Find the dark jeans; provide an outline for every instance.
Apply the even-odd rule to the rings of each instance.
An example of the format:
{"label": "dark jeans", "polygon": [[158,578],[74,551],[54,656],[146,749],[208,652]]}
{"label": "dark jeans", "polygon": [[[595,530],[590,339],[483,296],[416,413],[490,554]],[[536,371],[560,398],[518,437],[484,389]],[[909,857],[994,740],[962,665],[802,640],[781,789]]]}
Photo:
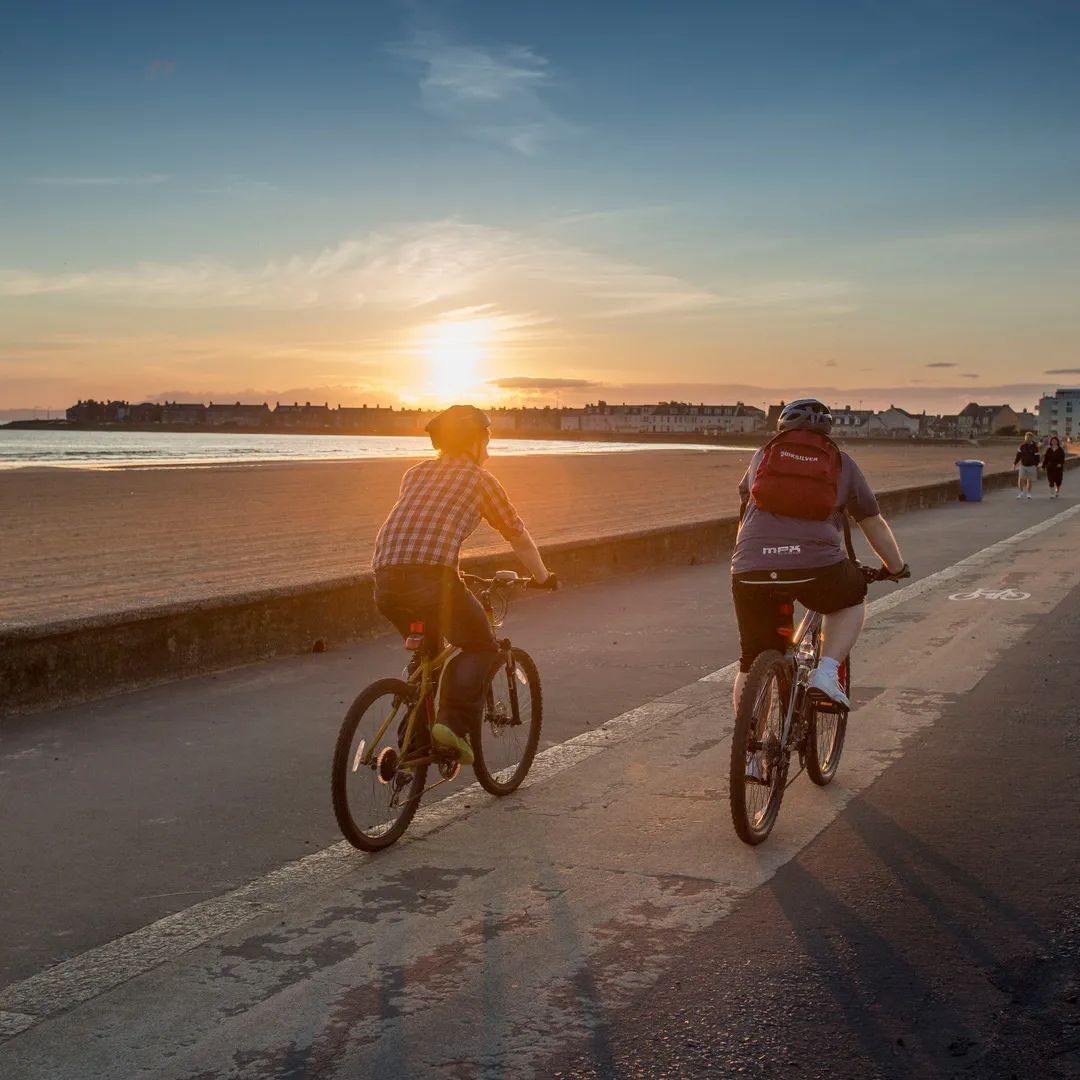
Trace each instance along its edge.
{"label": "dark jeans", "polygon": [[463,651],[447,665],[443,678],[438,720],[460,735],[469,734],[482,714],[487,683],[499,663],[497,644],[488,619],[479,601],[469,592],[456,571],[448,567],[412,565],[381,568],[375,572],[375,600],[378,610],[394,624],[403,637],[409,635],[411,623],[423,622],[432,645],[444,638]]}

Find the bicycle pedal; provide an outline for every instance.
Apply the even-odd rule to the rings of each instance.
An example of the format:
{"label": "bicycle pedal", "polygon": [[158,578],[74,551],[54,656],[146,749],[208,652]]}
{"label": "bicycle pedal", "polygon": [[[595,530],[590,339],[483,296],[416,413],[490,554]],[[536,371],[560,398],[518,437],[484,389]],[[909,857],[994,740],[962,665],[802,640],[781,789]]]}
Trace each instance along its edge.
{"label": "bicycle pedal", "polygon": [[842,705],[834,701],[826,694],[822,691],[816,688],[808,688],[807,693],[807,699],[813,706],[815,711],[827,713],[846,713],[848,710]]}

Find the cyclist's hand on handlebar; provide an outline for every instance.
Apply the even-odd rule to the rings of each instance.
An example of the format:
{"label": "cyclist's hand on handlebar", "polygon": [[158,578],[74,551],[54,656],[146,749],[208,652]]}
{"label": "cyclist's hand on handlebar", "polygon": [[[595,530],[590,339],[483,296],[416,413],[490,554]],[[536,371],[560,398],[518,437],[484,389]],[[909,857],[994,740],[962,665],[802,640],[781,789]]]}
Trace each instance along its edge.
{"label": "cyclist's hand on handlebar", "polygon": [[532,589],[550,591],[557,591],[560,586],[557,576],[553,573],[550,573],[543,583],[538,582],[534,579],[530,579],[528,588]]}
{"label": "cyclist's hand on handlebar", "polygon": [[911,573],[909,564],[905,563],[899,572],[894,573],[890,573],[887,567],[882,566],[879,572],[879,576],[883,580],[899,581],[911,577]]}

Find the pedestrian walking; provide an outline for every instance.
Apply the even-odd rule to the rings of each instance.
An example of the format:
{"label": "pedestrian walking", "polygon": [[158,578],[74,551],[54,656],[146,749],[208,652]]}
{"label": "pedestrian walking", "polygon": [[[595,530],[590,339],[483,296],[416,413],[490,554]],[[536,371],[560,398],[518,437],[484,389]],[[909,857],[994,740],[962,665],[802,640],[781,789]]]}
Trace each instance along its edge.
{"label": "pedestrian walking", "polygon": [[1024,441],[1019,447],[1014,460],[1014,467],[1018,472],[1018,488],[1017,499],[1032,498],[1032,484],[1036,480],[1041,457],[1038,444],[1035,439],[1034,433],[1029,431],[1025,435]]}
{"label": "pedestrian walking", "polygon": [[1064,472],[1065,452],[1057,436],[1051,436],[1047,448],[1043,456],[1043,464],[1052,497],[1056,498],[1060,496],[1060,490]]}

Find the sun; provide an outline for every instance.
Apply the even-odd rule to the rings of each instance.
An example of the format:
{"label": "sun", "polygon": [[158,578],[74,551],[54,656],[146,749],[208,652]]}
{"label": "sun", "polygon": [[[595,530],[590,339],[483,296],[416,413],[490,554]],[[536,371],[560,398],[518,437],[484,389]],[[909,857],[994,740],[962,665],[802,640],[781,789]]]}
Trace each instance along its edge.
{"label": "sun", "polygon": [[422,352],[427,366],[425,393],[442,404],[448,404],[485,391],[482,369],[488,357],[494,334],[489,322],[483,319],[445,320],[434,324],[424,336]]}

